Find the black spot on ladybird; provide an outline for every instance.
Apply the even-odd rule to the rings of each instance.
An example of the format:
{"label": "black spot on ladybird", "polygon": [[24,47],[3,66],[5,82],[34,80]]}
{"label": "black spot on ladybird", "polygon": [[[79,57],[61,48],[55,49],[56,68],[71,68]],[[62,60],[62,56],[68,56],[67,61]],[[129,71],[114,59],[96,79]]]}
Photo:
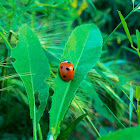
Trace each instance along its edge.
{"label": "black spot on ladybird", "polygon": [[67,71],[69,71],[69,68],[66,68]]}
{"label": "black spot on ladybird", "polygon": [[67,63],[72,63],[68,61]]}
{"label": "black spot on ladybird", "polygon": [[74,72],[74,67],[73,70]]}
{"label": "black spot on ladybird", "polygon": [[63,78],[66,78],[65,74],[64,76],[63,74]]}
{"label": "black spot on ladybird", "polygon": [[61,66],[61,70],[63,67],[64,66]]}

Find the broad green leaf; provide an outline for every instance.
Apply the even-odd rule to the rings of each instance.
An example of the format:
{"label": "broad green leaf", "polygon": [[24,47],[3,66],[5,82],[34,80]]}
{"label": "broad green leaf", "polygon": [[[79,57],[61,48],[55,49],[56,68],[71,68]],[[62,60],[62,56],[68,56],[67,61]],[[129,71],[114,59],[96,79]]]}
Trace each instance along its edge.
{"label": "broad green leaf", "polygon": [[33,32],[27,25],[23,25],[19,30],[19,40],[17,43],[16,47],[11,49],[11,56],[14,61],[13,63],[12,63],[15,69],[20,76],[23,82],[28,96],[30,109],[30,116],[33,120],[33,117],[35,112],[34,107],[35,109],[35,99],[34,94],[36,91],[39,95],[40,106],[39,107],[37,111],[36,110],[37,122],[38,122],[43,114],[47,101],[47,100],[49,93],[49,86],[44,81],[50,74],[50,69],[49,65],[48,60],[45,55],[43,51],[43,49],[37,37]]}
{"label": "broad green leaf", "polygon": [[140,33],[137,29],[136,31],[137,43],[137,45],[140,51]]}
{"label": "broad green leaf", "polygon": [[87,112],[86,114],[82,115],[79,117],[68,126],[58,137],[57,140],[63,140],[67,138],[71,133],[76,126],[77,126],[79,122],[83,120],[88,114]]}
{"label": "broad green leaf", "polygon": [[120,17],[122,24],[128,38],[131,45],[133,46],[132,38],[131,38],[129,30],[127,26],[127,23],[126,23],[124,18],[120,11],[118,11],[118,13]]}
{"label": "broad green leaf", "polygon": [[67,60],[73,63],[73,64],[75,68],[75,74],[74,78],[70,81],[66,82],[62,80],[59,74],[57,76],[55,84],[55,90],[54,94],[52,98],[52,106],[50,112],[50,132],[48,136],[50,137],[53,135],[55,140],[58,135],[60,131],[60,124],[74,96],[77,89],[89,70],[95,65],[100,57],[101,53],[102,45],[102,37],[100,32],[98,28],[93,24],[84,24],[86,25],[77,26],[79,27],[75,28],[67,42],[65,46],[61,60]]}
{"label": "broad green leaf", "polygon": [[122,75],[120,75],[118,76],[119,80],[119,85],[121,86],[127,83],[127,79]]}
{"label": "broad green leaf", "polygon": [[140,138],[139,139],[140,126],[134,126],[136,127],[132,127],[123,129],[110,133],[109,134],[98,139],[99,140],[126,140],[124,139],[131,140],[139,140]]}

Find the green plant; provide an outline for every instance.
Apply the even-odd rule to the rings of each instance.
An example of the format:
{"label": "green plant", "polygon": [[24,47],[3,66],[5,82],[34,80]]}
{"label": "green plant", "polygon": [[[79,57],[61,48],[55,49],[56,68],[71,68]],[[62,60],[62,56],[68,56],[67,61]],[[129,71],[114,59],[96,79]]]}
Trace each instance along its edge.
{"label": "green plant", "polygon": [[[136,117],[139,123],[139,80],[139,66],[134,55],[129,57],[130,53],[139,54],[140,33],[136,29],[136,35],[130,35],[125,19],[130,20],[132,27],[130,31],[134,33],[132,29],[134,26],[138,27],[140,21],[135,16],[139,10],[140,5],[137,1],[133,1],[133,9],[124,19],[120,12],[119,13],[122,22],[116,27],[115,21],[119,21],[115,15],[117,12],[117,8],[125,14],[132,9],[131,4],[125,7],[127,2],[118,0],[113,1],[97,1],[85,0],[67,0],[56,1],[32,0],[22,1],[10,0],[0,2],[0,14],[1,18],[0,23],[0,43],[1,47],[0,56],[0,71],[1,75],[0,82],[0,105],[0,139],[8,138],[27,139],[31,139],[33,129],[33,139],[77,139],[94,139],[100,137],[99,139],[114,139],[120,134],[119,139],[124,139],[128,132],[131,139],[137,138],[139,127],[129,128],[125,128],[136,124]],[[60,78],[58,69],[60,61],[65,59],[72,61],[75,67],[75,75],[73,80],[69,82],[65,82]],[[126,36],[119,28],[121,24],[125,27]],[[129,49],[127,38],[129,39],[131,45]],[[94,22],[97,26],[90,24]],[[124,130],[117,130],[124,127]],[[134,130],[134,134],[129,133]],[[136,42],[138,47],[135,49]],[[134,88],[136,88],[136,96],[135,92]],[[107,133],[117,131],[110,134]],[[132,57],[135,61],[132,62]],[[102,43],[102,36],[104,41]],[[135,107],[137,102],[137,108]],[[10,129],[11,127],[15,129]]]}
{"label": "green plant", "polygon": [[[132,48],[136,51],[139,57],[140,57],[140,48],[139,47],[140,43],[139,45],[140,41],[139,43],[140,38],[140,34],[138,30],[136,30],[137,44],[137,48],[135,48],[133,42],[132,41],[132,37],[131,39],[130,33],[124,18],[120,11],[118,11],[122,24],[124,28],[126,34],[128,38]],[[137,86],[136,89],[136,93],[137,107],[137,111],[136,109],[138,120],[138,124],[140,124],[140,120],[139,122],[140,119],[139,110],[140,109],[139,104],[139,93],[140,95],[139,90],[140,86]]]}

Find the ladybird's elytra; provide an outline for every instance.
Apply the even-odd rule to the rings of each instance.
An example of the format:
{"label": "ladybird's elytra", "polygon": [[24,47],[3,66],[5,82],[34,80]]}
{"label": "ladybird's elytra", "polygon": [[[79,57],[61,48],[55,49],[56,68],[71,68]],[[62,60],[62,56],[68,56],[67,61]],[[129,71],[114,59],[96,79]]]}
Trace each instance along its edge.
{"label": "ladybird's elytra", "polygon": [[67,68],[66,68],[67,71],[71,69]]}
{"label": "ladybird's elytra", "polygon": [[59,71],[62,79],[67,82],[73,79],[75,71],[74,70],[74,66],[72,62],[66,60],[62,60],[64,61],[61,61],[59,68]]}

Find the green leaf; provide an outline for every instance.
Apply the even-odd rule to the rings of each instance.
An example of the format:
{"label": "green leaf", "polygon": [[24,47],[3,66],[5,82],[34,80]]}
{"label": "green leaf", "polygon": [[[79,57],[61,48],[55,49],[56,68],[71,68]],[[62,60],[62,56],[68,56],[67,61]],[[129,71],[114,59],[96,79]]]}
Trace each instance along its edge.
{"label": "green leaf", "polygon": [[40,6],[44,7],[42,6],[46,7],[44,6],[51,7],[56,7],[61,5],[67,1],[65,0],[58,0],[60,1],[56,0],[52,0],[54,1],[50,1],[46,3],[40,3],[39,1],[35,1],[34,3],[36,7]]}
{"label": "green leaf", "polygon": [[119,85],[121,86],[127,83],[127,79],[122,75],[120,75],[118,76],[119,80]]}
{"label": "green leaf", "polygon": [[137,86],[136,89],[136,93],[137,107],[137,120],[139,126],[140,123],[140,86]]}
{"label": "green leaf", "polygon": [[93,0],[85,0],[90,3],[90,5],[94,8],[92,9],[96,10],[96,8],[92,1]]}
{"label": "green leaf", "polygon": [[137,29],[136,31],[137,43],[138,48],[140,51],[140,33]]}
{"label": "green leaf", "polygon": [[89,83],[85,81],[83,82],[82,82],[80,86],[84,91],[87,95],[88,94],[93,102],[93,106],[97,112],[106,118],[110,121],[113,122],[114,121],[114,117],[113,116],[108,110],[100,98],[95,89],[94,86]]}
{"label": "green leaf", "polygon": [[[44,52],[48,59],[50,63],[57,65],[59,65],[60,60],[59,59],[56,55],[50,52],[46,49],[44,49]],[[57,52],[58,52],[58,51],[57,50]]]}
{"label": "green leaf", "polygon": [[[133,88],[132,85],[130,86],[130,100],[132,101],[129,103],[129,125],[131,126],[131,118],[132,118],[133,106],[132,104],[133,103]],[[132,103],[131,103],[132,102]]]}
{"label": "green leaf", "polygon": [[2,65],[0,65],[0,67],[4,67],[11,68],[10,66]]}
{"label": "green leaf", "polygon": [[57,140],[63,140],[67,138],[78,124],[78,123],[84,119],[89,113],[85,113],[87,114],[82,115],[79,117],[68,126],[58,137]]}
{"label": "green leaf", "polygon": [[131,38],[129,30],[127,26],[127,23],[126,23],[124,18],[120,11],[118,11],[118,13],[119,15],[123,26],[127,36],[132,47],[133,45],[132,38]]}
{"label": "green leaf", "polygon": [[121,122],[114,114],[110,109],[110,107],[109,109],[107,105],[105,105],[106,107],[114,117],[120,124],[124,129],[125,127]]}
{"label": "green leaf", "polygon": [[136,98],[139,102],[140,100],[140,86],[137,86],[136,89]]}
{"label": "green leaf", "polygon": [[0,1],[0,8],[1,12],[5,12],[3,13],[7,14],[7,11],[4,7]]}
{"label": "green leaf", "polygon": [[113,85],[110,79],[101,71],[100,71],[96,66],[95,69],[97,72],[99,74],[107,81],[109,82],[112,87],[113,87]]}
{"label": "green leaf", "polygon": [[1,36],[8,50],[10,51],[11,47],[12,48],[10,44],[6,38],[3,34],[3,33],[0,32],[0,36]]}
{"label": "green leaf", "polygon": [[133,6],[133,10],[134,8],[134,4],[135,0],[132,0]]}
{"label": "green leaf", "polygon": [[11,49],[11,56],[14,61],[13,63],[12,63],[17,72],[20,76],[23,82],[28,96],[30,109],[30,116],[33,120],[33,117],[35,112],[34,107],[35,109],[35,99],[34,94],[36,91],[39,95],[40,106],[36,112],[37,117],[36,120],[38,122],[43,114],[47,101],[47,100],[49,93],[49,86],[44,81],[50,74],[50,69],[49,65],[48,60],[45,55],[43,51],[43,49],[37,37],[33,32],[27,25],[24,25],[20,28],[19,33],[19,40],[16,47]]}
{"label": "green leaf", "polygon": [[123,129],[110,133],[109,134],[98,139],[99,140],[125,140],[127,137],[127,140],[139,140],[140,138],[139,139],[140,126],[134,126],[136,127],[127,128]]}
{"label": "green leaf", "polygon": [[74,78],[70,81],[66,82],[62,80],[59,74],[57,76],[55,84],[55,90],[54,94],[52,98],[52,106],[50,112],[50,132],[48,136],[50,137],[53,135],[55,140],[58,135],[60,130],[60,124],[72,100],[77,89],[89,70],[95,65],[100,57],[101,53],[102,45],[102,37],[100,32],[98,28],[93,24],[85,24],[87,25],[82,25],[75,28],[67,42],[65,46],[63,54],[61,58],[61,60],[67,60],[72,62],[75,68],[75,74]]}

